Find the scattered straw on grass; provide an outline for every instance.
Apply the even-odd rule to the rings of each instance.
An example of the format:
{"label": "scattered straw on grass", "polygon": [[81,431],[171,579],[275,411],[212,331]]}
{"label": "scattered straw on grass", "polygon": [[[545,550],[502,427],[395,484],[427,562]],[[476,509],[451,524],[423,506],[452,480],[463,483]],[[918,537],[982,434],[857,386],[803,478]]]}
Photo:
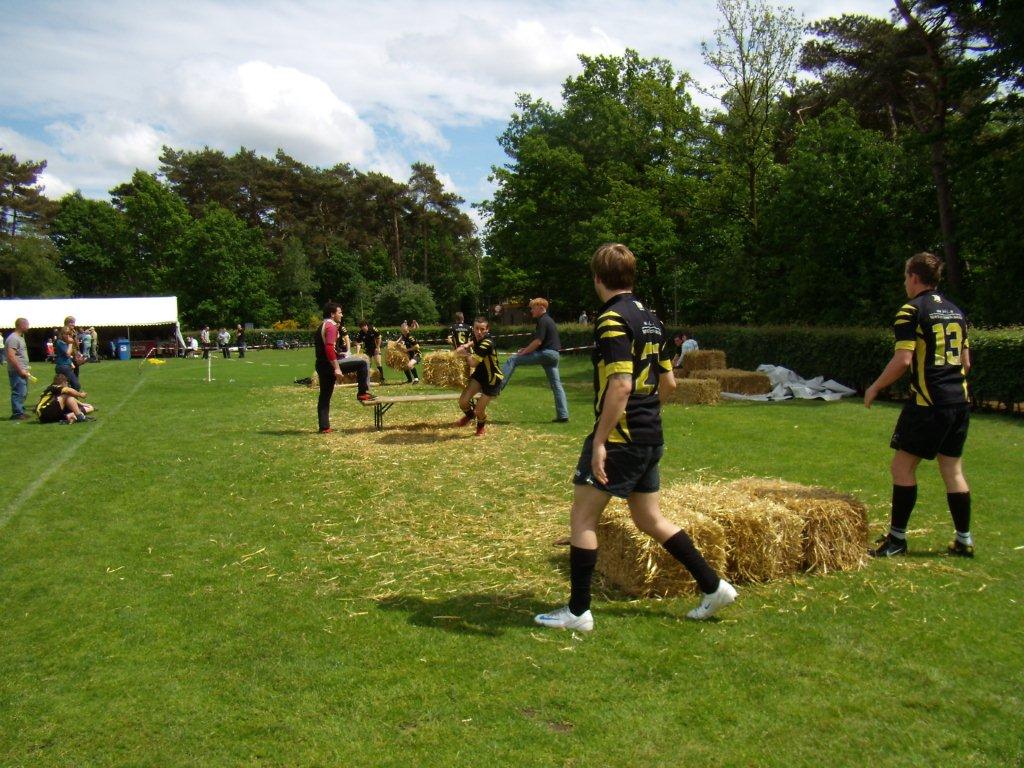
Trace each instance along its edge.
{"label": "scattered straw on grass", "polygon": [[395,340],[389,340],[384,351],[384,362],[388,367],[398,371],[404,371],[408,368],[409,356],[405,346]]}
{"label": "scattered straw on grass", "polygon": [[[635,528],[625,501],[615,499],[607,507],[598,526],[599,554],[596,568],[609,583],[627,594],[640,597],[666,597],[698,592],[697,586],[690,574],[658,542]],[[726,545],[723,527],[696,509],[685,493],[676,488],[666,488],[661,491],[661,507],[664,514],[688,533],[698,549],[716,570],[723,571],[726,564]]]}
{"label": "scattered straw on grass", "polygon": [[726,355],[724,351],[707,349],[709,350],[696,350],[685,353],[681,364],[682,377],[687,377],[692,371],[701,370],[707,370],[724,369],[727,367],[726,360]]}
{"label": "scattered straw on grass", "polygon": [[824,573],[859,569],[864,565],[869,534],[866,505],[854,497],[828,488],[807,486],[776,479],[745,478],[731,482],[728,486],[753,497],[769,499],[782,505],[799,516],[803,522],[802,544],[803,556],[802,568],[806,571]]}
{"label": "scattered straw on grass", "polygon": [[720,403],[721,383],[716,379],[708,378],[678,379],[676,388],[669,394],[667,402],[674,403],[710,405]]}
{"label": "scattered straw on grass", "polygon": [[695,370],[690,375],[694,378],[710,378],[717,379],[721,385],[721,391],[738,394],[753,395],[767,394],[773,389],[769,377],[764,373],[727,368],[719,370]]}
{"label": "scattered straw on grass", "polygon": [[450,350],[443,350],[425,355],[423,359],[423,379],[426,384],[444,388],[463,389],[467,382],[467,360]]}

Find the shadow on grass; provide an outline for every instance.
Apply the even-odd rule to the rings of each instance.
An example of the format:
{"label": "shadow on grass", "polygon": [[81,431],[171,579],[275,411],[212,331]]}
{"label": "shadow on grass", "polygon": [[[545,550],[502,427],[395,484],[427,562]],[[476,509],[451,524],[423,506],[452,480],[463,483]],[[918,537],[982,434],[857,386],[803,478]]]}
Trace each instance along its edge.
{"label": "shadow on grass", "polygon": [[546,608],[537,597],[529,594],[504,595],[483,593],[476,593],[451,596],[440,599],[431,599],[418,596],[397,596],[378,600],[378,606],[383,609],[407,614],[407,622],[415,626],[438,629],[462,635],[496,637],[501,635],[509,628],[528,628],[532,626],[532,616]]}
{"label": "shadow on grass", "polygon": [[272,436],[287,436],[308,435],[317,433],[317,429],[280,429],[276,430],[259,430],[257,434]]}

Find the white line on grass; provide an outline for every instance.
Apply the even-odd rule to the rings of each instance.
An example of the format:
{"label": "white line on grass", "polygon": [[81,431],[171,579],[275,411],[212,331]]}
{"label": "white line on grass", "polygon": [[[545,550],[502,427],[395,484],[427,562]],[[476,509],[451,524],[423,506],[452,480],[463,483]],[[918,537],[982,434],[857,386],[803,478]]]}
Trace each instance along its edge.
{"label": "white line on grass", "polygon": [[[84,428],[68,424],[68,428],[84,429],[80,438],[68,445],[63,454],[33,481],[0,515],[0,530],[4,527],[20,510],[25,503],[31,498],[42,485],[70,459],[74,456],[78,449],[90,439],[102,425],[103,421],[97,421]],[[114,416],[141,386],[145,379],[141,376],[122,401],[104,415],[104,419],[108,419]]]}

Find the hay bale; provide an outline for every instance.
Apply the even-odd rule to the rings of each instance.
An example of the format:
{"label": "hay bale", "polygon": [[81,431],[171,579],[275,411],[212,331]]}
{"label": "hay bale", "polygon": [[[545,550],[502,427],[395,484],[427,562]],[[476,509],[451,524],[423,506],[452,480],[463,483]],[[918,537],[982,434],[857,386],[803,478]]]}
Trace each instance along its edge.
{"label": "hay bale", "polygon": [[716,404],[720,402],[721,384],[717,379],[709,378],[700,379],[678,379],[676,389],[667,397],[667,402],[687,404]]}
{"label": "hay bale", "polygon": [[798,571],[802,561],[802,536],[803,522],[800,517],[783,506],[767,498],[757,498],[726,485],[694,484],[688,488],[694,507],[722,526],[727,543],[727,573],[730,580],[741,582],[764,582],[788,576]]}
{"label": "hay bale", "polygon": [[384,352],[384,362],[388,367],[398,371],[403,371],[407,370],[409,359],[408,353],[404,345],[397,341],[391,340],[387,342]]}
{"label": "hay bale", "polygon": [[[690,574],[659,544],[636,528],[632,521],[625,502],[615,498],[604,512],[597,528],[599,547],[597,570],[609,583],[625,593],[640,597],[665,597],[696,593],[698,589]],[[662,511],[667,517],[688,532],[698,549],[716,570],[723,571],[726,563],[726,545],[723,527],[697,510],[687,492],[666,487],[661,494]]]}
{"label": "hay bale", "polygon": [[699,370],[718,370],[727,368],[725,351],[709,349],[707,350],[693,350],[684,354],[681,364],[681,374],[684,378],[694,371]]}
{"label": "hay bale", "polygon": [[467,359],[458,355],[453,351],[447,350],[426,354],[423,359],[423,379],[425,383],[443,388],[462,389],[466,386],[468,376],[467,365]]}
{"label": "hay bale", "polygon": [[728,368],[717,370],[695,370],[690,375],[694,378],[712,378],[718,380],[721,386],[721,392],[749,395],[757,395],[770,393],[772,389],[771,381],[765,373]]}
{"label": "hay bale", "polygon": [[755,478],[743,478],[727,484],[732,488],[757,498],[769,499],[782,505],[799,516],[803,520],[802,543],[802,568],[807,571],[823,573],[858,569],[864,565],[869,533],[866,505],[854,497],[828,488],[807,486],[775,479]]}

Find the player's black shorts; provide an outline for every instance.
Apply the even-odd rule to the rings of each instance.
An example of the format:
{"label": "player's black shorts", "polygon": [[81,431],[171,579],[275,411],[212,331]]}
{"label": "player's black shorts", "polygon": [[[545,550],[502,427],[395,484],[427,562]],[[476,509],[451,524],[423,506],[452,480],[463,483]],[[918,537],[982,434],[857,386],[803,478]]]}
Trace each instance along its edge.
{"label": "player's black shorts", "polygon": [[606,443],[607,452],[605,466],[605,472],[608,478],[607,485],[599,483],[593,476],[591,468],[592,458],[593,436],[589,436],[585,441],[573,479],[574,485],[588,485],[620,498],[626,498],[632,493],[654,493],[660,489],[659,461],[664,452],[664,445],[646,445]]}
{"label": "player's black shorts", "polygon": [[920,406],[913,403],[907,403],[900,414],[890,442],[890,448],[901,450],[927,460],[935,459],[937,454],[953,457],[961,457],[968,432],[970,411],[967,404],[948,406]]}
{"label": "player's black shorts", "polygon": [[496,384],[492,385],[487,382],[487,372],[483,370],[484,366],[480,365],[474,371],[471,380],[475,381],[480,385],[482,394],[493,398],[498,397],[501,391],[501,379],[498,380]]}
{"label": "player's black shorts", "polygon": [[58,398],[54,397],[44,408],[39,414],[39,421],[42,423],[54,423],[62,421],[65,417],[65,412],[60,403]]}

